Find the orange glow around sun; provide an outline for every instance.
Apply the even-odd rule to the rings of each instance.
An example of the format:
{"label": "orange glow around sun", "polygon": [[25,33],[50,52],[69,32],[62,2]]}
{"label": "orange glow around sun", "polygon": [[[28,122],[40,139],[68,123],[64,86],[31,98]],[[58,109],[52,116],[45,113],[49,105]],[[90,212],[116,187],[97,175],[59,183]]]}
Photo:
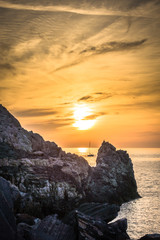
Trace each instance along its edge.
{"label": "orange glow around sun", "polygon": [[76,107],[74,109],[74,115],[75,123],[72,125],[77,128],[79,129],[77,130],[85,130],[89,129],[94,126],[94,125],[96,121],[94,118],[94,120],[92,119],[86,120],[85,118],[91,115],[92,115],[92,110],[87,106],[83,104],[84,105],[76,105]]}

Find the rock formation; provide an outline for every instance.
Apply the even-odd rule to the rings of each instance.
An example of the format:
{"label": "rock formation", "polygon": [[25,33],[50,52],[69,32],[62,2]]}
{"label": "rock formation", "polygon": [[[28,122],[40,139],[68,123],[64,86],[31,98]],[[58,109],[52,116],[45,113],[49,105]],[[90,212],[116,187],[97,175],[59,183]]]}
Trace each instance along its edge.
{"label": "rock formation", "polygon": [[66,153],[53,142],[46,141],[39,135],[28,131],[22,128],[19,122],[0,104],[0,175],[10,181],[17,186],[21,193],[19,200],[16,207],[19,211],[31,214],[39,217],[43,217],[52,213],[64,214],[78,206],[81,203],[87,201],[117,203],[121,203],[138,197],[137,188],[132,165],[131,160],[126,152],[122,151],[117,151],[112,145],[107,142],[103,142],[98,152],[97,163],[96,167],[90,167],[87,161],[82,157],[70,153]]}
{"label": "rock formation", "polygon": [[90,178],[88,182],[88,186],[90,195],[93,201],[104,202],[104,201],[109,202],[118,202],[124,202],[138,197],[136,181],[135,182],[133,167],[132,162],[128,155],[126,151],[120,150],[116,151],[115,147],[109,143],[104,141],[98,151],[98,154],[96,162],[97,163],[95,168],[93,168],[90,174]]}

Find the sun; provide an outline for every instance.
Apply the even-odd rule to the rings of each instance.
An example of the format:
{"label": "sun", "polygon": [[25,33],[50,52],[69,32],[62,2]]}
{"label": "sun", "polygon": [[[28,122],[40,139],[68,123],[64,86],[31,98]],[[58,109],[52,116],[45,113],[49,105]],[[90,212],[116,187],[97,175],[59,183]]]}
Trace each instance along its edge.
{"label": "sun", "polygon": [[78,152],[81,153],[86,153],[88,149],[89,148],[78,148]]}
{"label": "sun", "polygon": [[77,130],[85,130],[89,129],[94,126],[94,125],[96,121],[95,119],[87,119],[89,120],[85,119],[85,118],[92,115],[93,114],[93,110],[91,110],[88,106],[84,105],[76,105],[74,109],[74,115],[75,123],[72,125],[77,128],[79,129]]}
{"label": "sun", "polygon": [[94,125],[96,121],[97,120],[78,120],[80,121],[76,121],[73,125],[73,126],[78,128],[78,130],[85,130],[90,129],[93,125],[94,127]]}

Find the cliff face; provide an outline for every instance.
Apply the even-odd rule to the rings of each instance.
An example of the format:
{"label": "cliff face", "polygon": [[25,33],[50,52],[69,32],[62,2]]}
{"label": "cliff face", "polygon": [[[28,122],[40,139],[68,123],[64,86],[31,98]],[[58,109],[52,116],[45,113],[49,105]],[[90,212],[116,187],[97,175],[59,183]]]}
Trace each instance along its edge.
{"label": "cliff face", "polygon": [[15,184],[19,189],[21,193],[21,198],[17,204],[17,211],[23,211],[38,216],[42,216],[56,212],[63,214],[77,206],[82,202],[86,201],[103,202],[110,202],[121,203],[138,197],[136,182],[134,176],[133,168],[131,160],[126,152],[122,151],[118,151],[110,144],[104,141],[98,152],[97,163],[96,167],[92,168],[90,167],[85,159],[74,154],[66,153],[53,142],[44,141],[41,136],[32,132],[29,132],[22,128],[19,122],[0,104],[0,175]]}

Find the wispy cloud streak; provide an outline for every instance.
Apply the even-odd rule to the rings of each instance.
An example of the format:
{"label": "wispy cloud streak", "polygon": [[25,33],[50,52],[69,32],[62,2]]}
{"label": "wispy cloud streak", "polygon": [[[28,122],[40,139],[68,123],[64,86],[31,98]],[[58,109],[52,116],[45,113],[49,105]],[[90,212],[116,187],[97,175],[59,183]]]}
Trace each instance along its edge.
{"label": "wispy cloud streak", "polygon": [[84,102],[96,102],[106,99],[111,98],[113,95],[111,93],[99,92],[101,93],[96,93],[91,95],[87,95],[82,97],[79,99],[78,100],[79,102],[83,101]]}
{"label": "wispy cloud streak", "polygon": [[28,110],[24,110],[15,112],[16,117],[17,116],[24,117],[36,117],[45,116],[58,114],[56,113],[58,112],[51,109],[26,109]]}
{"label": "wispy cloud streak", "polygon": [[148,39],[142,39],[142,40],[130,42],[120,42],[116,41],[103,43],[103,44],[95,46],[90,46],[87,48],[83,48],[80,52],[76,51],[78,52],[75,51],[77,59],[67,64],[61,66],[55,69],[54,72],[64,69],[69,68],[78,64],[84,61],[88,58],[95,55],[104,54],[111,52],[127,51],[131,50],[135,48],[141,47],[147,40]]}
{"label": "wispy cloud streak", "polygon": [[122,51],[131,49],[137,47],[141,45],[145,42],[146,42],[147,39],[143,39],[139,41],[129,42],[115,42],[117,41],[105,43],[99,46],[94,47],[94,46],[91,47],[87,49],[85,49],[80,53],[83,54],[89,52],[89,53],[94,54],[101,54],[112,51]]}
{"label": "wispy cloud streak", "polygon": [[[142,8],[139,8],[135,11],[129,10],[131,11],[124,11],[114,10],[102,8],[97,9],[93,8],[89,8],[89,7],[85,9],[79,8],[75,8],[71,6],[51,6],[38,5],[36,6],[30,5],[16,4],[3,1],[0,1],[0,7],[5,8],[19,10],[25,10],[38,11],[57,12],[66,12],[84,15],[88,15],[107,16],[132,16],[141,17],[144,15],[144,12]],[[151,17],[146,13],[145,14],[146,16],[144,17]],[[152,16],[152,18],[155,17],[157,16]],[[142,14],[143,12],[143,15]]]}

